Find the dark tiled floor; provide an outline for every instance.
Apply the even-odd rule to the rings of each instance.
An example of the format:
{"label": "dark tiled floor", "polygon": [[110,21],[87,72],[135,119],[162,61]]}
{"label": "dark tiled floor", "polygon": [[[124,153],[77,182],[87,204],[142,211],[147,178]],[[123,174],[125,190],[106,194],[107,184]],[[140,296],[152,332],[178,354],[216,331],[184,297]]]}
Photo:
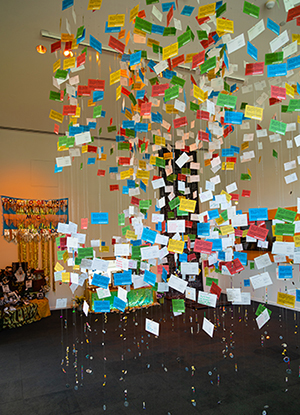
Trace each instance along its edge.
{"label": "dark tiled floor", "polygon": [[[186,414],[217,415],[259,415],[265,410],[268,415],[299,415],[299,399],[300,383],[299,370],[300,358],[299,335],[294,333],[294,326],[299,323],[299,316],[293,312],[274,308],[270,322],[261,330],[257,329],[254,314],[258,304],[248,307],[248,320],[244,320],[245,310],[241,307],[211,310],[197,310],[187,309],[185,315],[173,318],[170,313],[170,301],[161,306],[124,315],[110,314],[105,325],[102,315],[83,317],[70,311],[65,313],[66,329],[58,311],[54,311],[51,317],[31,325],[0,332],[0,415],[18,414],[25,415],[77,415],[120,414],[181,415]],[[220,322],[212,340],[201,330],[203,314]],[[144,331],[145,316],[161,323],[161,333],[158,339]],[[291,374],[286,374],[287,364],[283,362],[282,342],[288,343],[287,353],[290,357]],[[60,366],[68,348],[69,366]],[[75,362],[73,347],[77,350],[77,373],[73,366]],[[271,337],[261,344],[261,334]],[[74,389],[76,372],[78,376],[78,390]],[[125,397],[129,403],[128,407],[124,407]],[[91,369],[93,373],[87,373],[87,369]]]}

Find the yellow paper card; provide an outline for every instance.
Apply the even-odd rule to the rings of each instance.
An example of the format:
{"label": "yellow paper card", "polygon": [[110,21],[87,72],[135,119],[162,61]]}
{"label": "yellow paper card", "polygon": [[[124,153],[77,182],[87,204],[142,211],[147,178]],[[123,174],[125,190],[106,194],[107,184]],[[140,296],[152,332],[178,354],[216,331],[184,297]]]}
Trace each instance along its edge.
{"label": "yellow paper card", "polygon": [[108,27],[120,27],[124,26],[125,22],[125,14],[116,14],[114,15],[108,15]]}
{"label": "yellow paper card", "polygon": [[288,84],[286,83],[285,82],[286,94],[288,95],[293,98],[294,98],[294,88]]}
{"label": "yellow paper card", "polygon": [[179,211],[180,210],[188,212],[194,213],[196,205],[196,201],[192,200],[185,199],[181,199],[179,207]]}
{"label": "yellow paper card", "polygon": [[125,236],[128,239],[133,240],[137,240],[137,236],[134,231],[128,230],[127,229]]}
{"label": "yellow paper card", "polygon": [[295,248],[296,247],[300,247],[300,235],[294,235]]}
{"label": "yellow paper card", "polygon": [[192,54],[187,54],[185,59],[185,63],[188,63],[192,62],[193,56],[197,54],[198,53],[190,53]]}
{"label": "yellow paper card", "polygon": [[234,33],[234,22],[230,20],[226,20],[221,18],[217,18],[216,20],[217,22],[217,31],[219,32]]}
{"label": "yellow paper card", "polygon": [[169,252],[173,252],[181,254],[183,253],[184,246],[185,242],[184,241],[180,241],[172,239],[169,239],[168,250]]}
{"label": "yellow paper card", "polygon": [[64,116],[56,111],[52,110],[50,112],[49,118],[60,123],[62,123],[64,118]]}
{"label": "yellow paper card", "polygon": [[53,73],[57,71],[60,67],[61,64],[61,60],[60,59],[56,61],[53,65]]}
{"label": "yellow paper card", "polygon": [[163,49],[163,60],[166,60],[170,58],[174,57],[178,55],[178,42],[175,43],[164,48]]}
{"label": "yellow paper card", "polygon": [[83,145],[82,148],[82,154],[89,152],[88,151],[88,145]]}
{"label": "yellow paper card", "polygon": [[292,42],[297,41],[297,45],[300,45],[300,34],[292,34]]}
{"label": "yellow paper card", "polygon": [[241,149],[242,151],[248,148],[249,148],[249,142],[245,142],[241,145]]}
{"label": "yellow paper card", "polygon": [[65,251],[63,255],[63,259],[64,263],[69,259],[69,256],[67,251]]}
{"label": "yellow paper card", "polygon": [[155,142],[156,145],[165,146],[165,138],[160,136],[156,136],[156,134],[154,138]]}
{"label": "yellow paper card", "polygon": [[68,272],[63,272],[62,275],[62,282],[65,283],[69,283],[70,281],[70,273]]}
{"label": "yellow paper card", "polygon": [[150,38],[148,38],[147,41],[147,46],[152,48],[153,46],[153,44],[159,46],[160,44],[160,42]]}
{"label": "yellow paper card", "polygon": [[64,267],[58,262],[57,262],[54,268],[56,272],[59,272],[64,270]]}
{"label": "yellow paper card", "polygon": [[197,85],[193,84],[193,95],[194,97],[202,102],[204,102],[208,97],[208,92],[204,92],[201,88],[200,89]]}
{"label": "yellow paper card", "polygon": [[62,33],[61,36],[61,42],[66,42],[73,41],[74,37],[74,34]]}
{"label": "yellow paper card", "polygon": [[292,295],[280,292],[278,292],[277,297],[277,304],[293,308],[295,307],[295,301],[296,297]]}
{"label": "yellow paper card", "polygon": [[76,109],[76,114],[74,116],[75,118],[79,118],[81,114],[81,107],[77,106]]}
{"label": "yellow paper card", "polygon": [[120,173],[120,179],[122,180],[126,180],[124,179],[130,178],[131,174],[130,170],[127,170]]}
{"label": "yellow paper card", "polygon": [[246,105],[245,110],[245,117],[246,117],[257,120],[262,120],[263,116],[263,108],[256,107],[248,105]]}
{"label": "yellow paper card", "polygon": [[110,85],[112,85],[120,81],[120,70],[117,71],[110,74]]}
{"label": "yellow paper card", "polygon": [[121,85],[119,85],[116,90],[116,101],[118,101],[121,97]]}
{"label": "yellow paper card", "polygon": [[74,57],[66,59],[63,61],[63,69],[65,70],[70,68],[74,68],[75,67],[76,59],[77,58]]}
{"label": "yellow paper card", "polygon": [[223,189],[220,194],[222,195],[225,194],[226,195],[226,199],[228,203],[229,203],[232,198],[232,196],[225,191]]}
{"label": "yellow paper card", "polygon": [[150,157],[150,161],[149,161],[151,165],[154,165],[155,167],[156,163],[156,157],[151,155]]}
{"label": "yellow paper card", "polygon": [[146,169],[146,165],[147,165],[146,161],[142,160],[139,160],[139,168],[142,169]]}
{"label": "yellow paper card", "polygon": [[198,12],[198,19],[208,16],[216,14],[215,13],[215,11],[216,3],[212,3],[207,5],[201,6],[199,7]]}
{"label": "yellow paper card", "polygon": [[132,9],[131,9],[130,13],[130,17],[129,21],[132,22],[138,14],[139,10],[139,4],[138,4]]}
{"label": "yellow paper card", "polygon": [[98,10],[100,9],[102,4],[102,0],[89,0],[89,2],[87,10]]}
{"label": "yellow paper card", "polygon": [[150,171],[139,170],[138,168],[136,176],[138,179],[145,180],[149,180],[150,175]]}
{"label": "yellow paper card", "polygon": [[219,227],[222,223],[224,223],[225,222],[223,218],[220,216],[220,217],[215,219],[216,222]]}
{"label": "yellow paper card", "polygon": [[235,232],[233,227],[231,226],[233,225],[226,225],[228,226],[224,226],[220,227],[221,232],[222,236],[230,234],[233,234]]}
{"label": "yellow paper card", "polygon": [[234,162],[226,162],[226,170],[234,170],[235,164]]}

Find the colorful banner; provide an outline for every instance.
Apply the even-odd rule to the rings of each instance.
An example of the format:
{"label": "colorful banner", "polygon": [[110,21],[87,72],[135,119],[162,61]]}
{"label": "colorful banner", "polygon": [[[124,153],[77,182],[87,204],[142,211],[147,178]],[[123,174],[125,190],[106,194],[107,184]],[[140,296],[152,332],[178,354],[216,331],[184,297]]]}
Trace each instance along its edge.
{"label": "colorful banner", "polygon": [[1,196],[3,219],[3,235],[5,230],[15,230],[19,229],[28,230],[36,230],[47,229],[56,230],[58,223],[61,222],[68,223],[69,219],[68,214],[68,199],[39,200],[35,199],[22,199],[5,196]]}

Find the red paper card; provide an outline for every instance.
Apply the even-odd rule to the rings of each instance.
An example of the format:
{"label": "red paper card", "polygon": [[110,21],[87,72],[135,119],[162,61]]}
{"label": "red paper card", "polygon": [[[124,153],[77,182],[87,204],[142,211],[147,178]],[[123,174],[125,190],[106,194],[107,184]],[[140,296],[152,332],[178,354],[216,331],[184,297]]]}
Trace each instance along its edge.
{"label": "red paper card", "polygon": [[81,229],[87,229],[88,225],[88,218],[81,218]]}
{"label": "red paper card", "polygon": [[192,57],[192,69],[193,69],[204,63],[205,59],[205,51],[202,51]]}
{"label": "red paper card", "polygon": [[188,125],[187,117],[180,117],[182,118],[178,118],[173,120],[173,124],[175,129],[178,128]]}
{"label": "red paper card", "polygon": [[77,58],[77,67],[79,67],[85,63],[86,59],[86,53],[84,53],[80,55]]}
{"label": "red paper card", "polygon": [[92,79],[88,79],[88,86],[90,89],[91,90],[100,91],[104,91],[105,89],[105,80]]}
{"label": "red paper card", "polygon": [[151,96],[153,97],[160,96],[164,96],[165,90],[169,88],[169,84],[161,84],[159,85],[153,85],[152,88],[152,92]]}
{"label": "red paper card", "polygon": [[78,85],[78,87],[77,92],[78,96],[89,96],[91,95],[91,91],[89,87],[84,85]]}
{"label": "red paper card", "polygon": [[97,175],[99,176],[103,176],[101,177],[105,176],[105,170],[98,169]]}
{"label": "red paper card", "polygon": [[196,114],[196,118],[199,119],[208,121],[209,119],[209,114],[210,116],[209,112],[201,110],[197,110]]}
{"label": "red paper card", "polygon": [[212,247],[213,243],[208,241],[205,241],[197,239],[196,238],[194,248],[194,252],[199,252],[207,254],[210,254],[212,250]]}
{"label": "red paper card", "polygon": [[75,106],[69,105],[64,105],[63,108],[63,115],[76,115],[76,104]]}
{"label": "red paper card", "polygon": [[61,42],[60,40],[51,44],[51,53],[55,52],[56,50],[60,50],[61,48]]}
{"label": "red paper card", "polygon": [[174,68],[181,64],[182,64],[186,61],[185,60],[184,54],[181,55],[172,59],[172,67]]}
{"label": "red paper card", "polygon": [[286,89],[284,88],[272,85],[271,86],[271,97],[281,100],[287,99],[286,98]]}
{"label": "red paper card", "polygon": [[264,62],[259,62],[255,63],[250,63],[246,64],[245,73],[246,76],[251,75],[256,75],[263,74],[264,72]]}
{"label": "red paper card", "polygon": [[269,231],[268,229],[260,227],[255,225],[251,225],[248,231],[247,236],[258,239],[258,240],[265,241]]}
{"label": "red paper card", "polygon": [[251,193],[251,191],[247,190],[243,190],[242,193],[242,197],[250,197]]}
{"label": "red paper card", "polygon": [[199,130],[198,133],[198,140],[202,141],[209,142],[209,134],[201,130]]}
{"label": "red paper card", "polygon": [[110,185],[110,191],[118,191],[119,189],[119,185]]}
{"label": "red paper card", "polygon": [[218,285],[213,282],[212,283],[210,290],[210,293],[217,295],[217,297],[219,300],[222,290]]}
{"label": "red paper card", "polygon": [[123,54],[125,49],[125,44],[124,44],[117,39],[112,36],[111,35],[109,41],[108,46],[120,53]]}

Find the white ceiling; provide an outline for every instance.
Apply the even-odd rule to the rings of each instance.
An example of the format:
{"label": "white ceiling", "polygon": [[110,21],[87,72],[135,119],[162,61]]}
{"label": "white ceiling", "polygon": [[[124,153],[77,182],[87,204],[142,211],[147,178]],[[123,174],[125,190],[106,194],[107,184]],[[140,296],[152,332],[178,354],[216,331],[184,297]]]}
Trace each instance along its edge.
{"label": "white ceiling", "polygon": [[[51,108],[59,111],[60,104],[49,100],[49,91],[54,89],[52,85],[52,65],[57,59],[50,51],[51,40],[43,39],[40,34],[41,29],[45,29],[51,32],[59,34],[66,31],[66,17],[71,25],[72,32],[76,34],[77,28],[84,24],[87,31],[87,42],[91,34],[100,40],[104,46],[108,44],[109,35],[104,33],[104,27],[108,14],[126,13],[126,29],[133,28],[129,21],[129,11],[138,3],[132,0],[120,1],[113,0],[109,1],[104,0],[100,11],[93,12],[87,11],[88,0],[75,0],[75,10],[77,18],[77,25],[73,21],[71,9],[61,12],[61,0],[9,0],[1,3],[1,89],[0,126],[24,128],[48,131],[53,131],[53,122],[48,118]],[[265,8],[263,0],[254,0],[253,3],[261,7],[259,20],[242,13],[243,0],[227,0],[227,10],[223,16],[234,21],[234,37],[244,32],[246,41],[248,40],[246,32],[261,19],[270,18],[278,23],[286,21],[286,14],[282,0],[271,11]],[[81,83],[86,83],[87,79],[94,76],[106,80],[106,89],[103,107],[108,113],[107,117],[116,116],[115,87],[110,88],[108,84],[109,68],[113,71],[119,69],[117,58],[113,58],[108,54],[103,52],[100,69],[95,60],[95,53],[90,51],[91,61],[86,64],[85,75],[82,74]],[[269,52],[269,43],[276,35],[267,29],[252,42],[259,50],[259,61],[264,61],[264,55]],[[244,78],[243,60],[252,61],[245,48],[230,55],[230,62],[239,64],[238,76]],[[147,6],[145,0],[141,0],[140,9],[146,9],[146,19],[157,24],[166,25],[166,12],[161,24],[151,13],[152,6]],[[187,23],[195,33],[199,26],[194,17],[196,12],[190,17],[181,16],[178,12],[176,17],[181,19],[184,31]],[[195,41],[184,47],[181,53],[197,52],[203,50],[196,37]],[[300,33],[295,21],[293,21],[286,24],[282,29],[288,29],[291,41],[291,33]],[[161,45],[165,46],[175,42],[177,38],[171,37],[163,38],[156,35],[150,35],[160,41]],[[179,12],[186,5],[193,5],[197,11],[199,4],[195,1],[178,0]],[[39,55],[34,48],[41,43],[49,49],[45,55]],[[129,46],[131,50],[141,45],[135,45],[130,41]],[[161,3],[155,3],[156,7],[161,10]],[[212,1],[203,1],[201,5],[210,3]],[[144,46],[150,56],[150,48]]]}

